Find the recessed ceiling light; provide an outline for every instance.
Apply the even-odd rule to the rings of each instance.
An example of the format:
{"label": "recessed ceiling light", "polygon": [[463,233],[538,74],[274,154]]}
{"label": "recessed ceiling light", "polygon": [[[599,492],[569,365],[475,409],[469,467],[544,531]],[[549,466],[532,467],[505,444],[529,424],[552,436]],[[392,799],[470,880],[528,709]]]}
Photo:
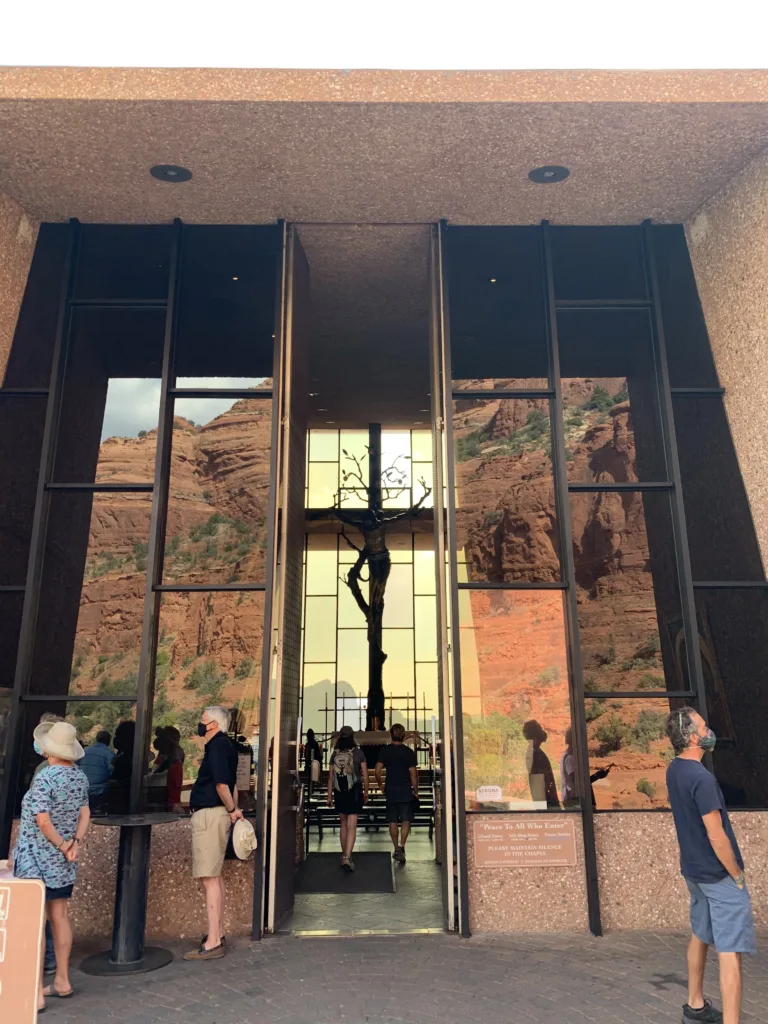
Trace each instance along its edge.
{"label": "recessed ceiling light", "polygon": [[428,413],[429,411],[430,410],[426,408],[424,409],[420,409],[419,412],[424,413]]}
{"label": "recessed ceiling light", "polygon": [[233,276],[232,279],[234,281],[238,281],[239,279],[239,277],[237,276]]}
{"label": "recessed ceiling light", "polygon": [[328,420],[330,421],[325,421],[327,425],[331,425],[335,423],[335,421],[332,421]]}
{"label": "recessed ceiling light", "polygon": [[414,421],[414,425],[419,425],[423,424],[423,421]]}
{"label": "recessed ceiling light", "polygon": [[329,410],[326,408],[319,408],[318,411],[321,412],[326,412]]}
{"label": "recessed ceiling light", "polygon": [[309,394],[309,397],[316,397],[320,394],[316,392],[311,392],[307,394]]}
{"label": "recessed ceiling light", "polygon": [[192,172],[184,167],[173,165],[160,164],[153,166],[150,170],[150,174],[155,178],[159,180],[174,183],[186,182],[192,178]]}
{"label": "recessed ceiling light", "polygon": [[554,183],[563,181],[569,177],[570,172],[567,167],[558,165],[547,165],[531,170],[528,176],[530,180],[536,183]]}
{"label": "recessed ceiling light", "polygon": [[497,283],[497,278],[493,277],[489,279],[489,283],[493,284]]}

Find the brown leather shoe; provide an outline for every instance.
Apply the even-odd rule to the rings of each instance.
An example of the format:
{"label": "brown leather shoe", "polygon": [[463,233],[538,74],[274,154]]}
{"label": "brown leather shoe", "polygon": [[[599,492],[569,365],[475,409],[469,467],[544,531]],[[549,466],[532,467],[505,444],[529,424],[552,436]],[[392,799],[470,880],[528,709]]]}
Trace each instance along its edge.
{"label": "brown leather shoe", "polygon": [[197,949],[184,954],[183,961],[194,961],[211,960],[223,958],[226,954],[226,950],[223,944],[218,945],[209,950],[202,945]]}

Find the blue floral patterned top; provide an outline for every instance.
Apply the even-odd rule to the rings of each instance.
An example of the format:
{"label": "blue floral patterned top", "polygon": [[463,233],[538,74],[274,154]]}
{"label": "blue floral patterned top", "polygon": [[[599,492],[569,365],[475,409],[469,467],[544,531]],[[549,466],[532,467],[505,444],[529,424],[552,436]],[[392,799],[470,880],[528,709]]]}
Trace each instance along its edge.
{"label": "blue floral patterned top", "polygon": [[66,839],[74,837],[81,808],[88,805],[88,782],[84,773],[76,766],[50,765],[39,770],[23,800],[18,837],[13,854],[13,869],[15,877],[41,879],[48,888],[61,888],[75,884],[78,862],[71,862],[44,837],[35,820],[37,814],[47,812],[60,836]]}

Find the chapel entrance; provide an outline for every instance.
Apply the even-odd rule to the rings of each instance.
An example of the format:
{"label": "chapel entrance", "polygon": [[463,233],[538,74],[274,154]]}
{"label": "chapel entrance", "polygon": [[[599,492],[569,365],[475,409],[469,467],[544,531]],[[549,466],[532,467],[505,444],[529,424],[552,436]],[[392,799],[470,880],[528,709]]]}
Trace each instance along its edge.
{"label": "chapel entrance", "polygon": [[[283,371],[296,380],[306,374],[306,392],[291,398],[293,458],[305,460],[301,548],[296,548],[298,508],[284,509],[286,560],[295,574],[301,557],[301,602],[283,610],[283,628],[277,647],[283,662],[297,658],[300,688],[296,718],[286,718],[288,675],[277,665],[273,720],[279,725],[274,745],[290,743],[290,754],[272,772],[273,823],[281,814],[273,808],[280,781],[293,786],[296,858],[289,857],[288,826],[274,828],[270,853],[282,852],[273,875],[267,928],[300,934],[437,931],[455,928],[453,857],[450,768],[444,666],[444,562],[442,470],[435,458],[442,448],[434,430],[439,407],[436,231],[429,226],[303,226],[291,228],[295,247],[305,254],[308,286],[299,342],[296,292],[288,302],[292,362]],[[341,727],[350,725],[364,757],[371,791],[359,818],[352,876],[340,869],[340,817],[328,803],[328,775],[332,753]],[[417,764],[419,799],[405,847],[406,864],[394,861],[385,799],[376,780],[376,762],[394,724],[401,724]],[[306,427],[303,448],[295,424],[301,420]],[[313,769],[307,731],[317,744]],[[276,586],[290,586],[280,568]],[[288,876],[295,890],[286,894]]]}

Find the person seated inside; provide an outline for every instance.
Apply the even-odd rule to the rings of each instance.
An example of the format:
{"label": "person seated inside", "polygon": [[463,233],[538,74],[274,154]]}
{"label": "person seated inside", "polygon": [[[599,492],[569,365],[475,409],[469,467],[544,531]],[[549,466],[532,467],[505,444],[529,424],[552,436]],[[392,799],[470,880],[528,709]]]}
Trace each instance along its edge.
{"label": "person seated inside", "polygon": [[88,779],[89,805],[91,812],[95,814],[102,814],[106,812],[106,802],[107,786],[111,776],[115,753],[110,747],[111,737],[108,731],[102,730],[97,733],[95,743],[86,748],[82,759],[78,762],[78,766]]}

